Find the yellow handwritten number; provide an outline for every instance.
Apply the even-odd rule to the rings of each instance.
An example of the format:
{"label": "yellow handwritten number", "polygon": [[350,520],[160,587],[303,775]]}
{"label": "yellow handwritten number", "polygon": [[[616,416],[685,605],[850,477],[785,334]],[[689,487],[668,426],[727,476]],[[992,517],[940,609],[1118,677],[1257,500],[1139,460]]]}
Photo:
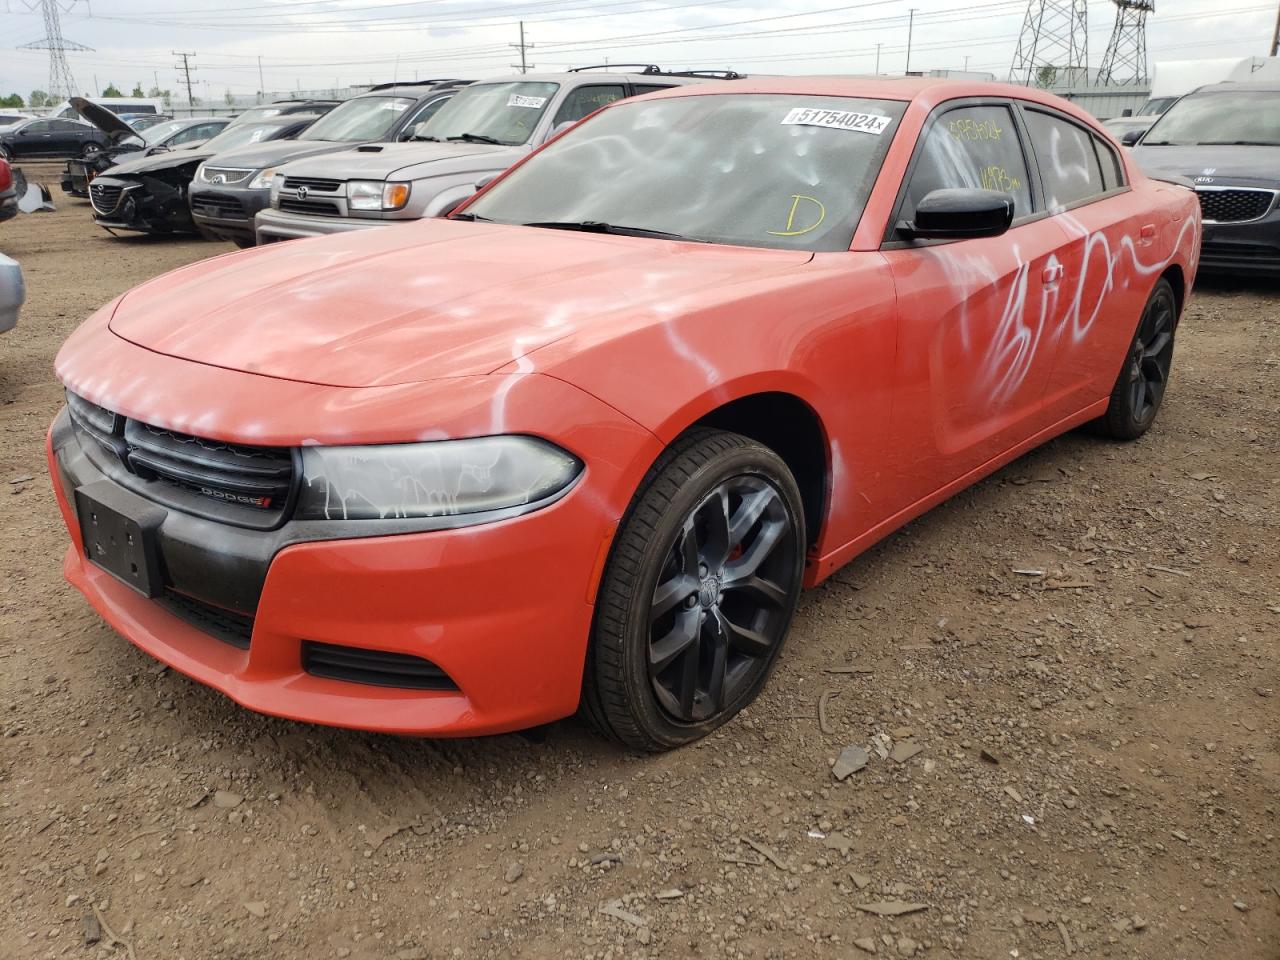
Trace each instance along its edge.
{"label": "yellow handwritten number", "polygon": [[[792,195],[792,201],[784,231],[766,231],[771,235],[782,237],[789,237],[803,235],[817,228],[825,219],[826,212],[823,204],[815,198],[803,195]],[[798,212],[802,201],[806,201],[816,207],[818,217],[810,224],[797,229],[795,225]]]}

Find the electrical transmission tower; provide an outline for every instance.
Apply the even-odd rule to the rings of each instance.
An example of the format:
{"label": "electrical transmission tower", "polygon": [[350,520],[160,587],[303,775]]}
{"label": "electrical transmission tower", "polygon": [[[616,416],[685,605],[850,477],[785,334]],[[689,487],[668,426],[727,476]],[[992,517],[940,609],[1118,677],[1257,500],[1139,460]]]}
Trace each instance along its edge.
{"label": "electrical transmission tower", "polygon": [[22,45],[17,49],[46,50],[50,51],[49,84],[48,93],[55,98],[68,98],[79,93],[65,55],[66,51],[92,51],[93,48],[65,39],[62,34],[60,21],[61,13],[72,11],[77,0],[71,0],[63,8],[57,0],[23,0],[28,9],[34,11],[38,6],[42,10],[46,35],[41,39]]}
{"label": "electrical transmission tower", "polygon": [[1148,75],[1146,40],[1146,17],[1154,11],[1154,0],[1113,0],[1117,8],[1114,26],[1096,81],[1098,85],[1136,85],[1146,82]]}
{"label": "electrical transmission tower", "polygon": [[1087,83],[1087,0],[1030,0],[1010,73],[1011,81],[1028,85],[1050,86],[1055,83]]}

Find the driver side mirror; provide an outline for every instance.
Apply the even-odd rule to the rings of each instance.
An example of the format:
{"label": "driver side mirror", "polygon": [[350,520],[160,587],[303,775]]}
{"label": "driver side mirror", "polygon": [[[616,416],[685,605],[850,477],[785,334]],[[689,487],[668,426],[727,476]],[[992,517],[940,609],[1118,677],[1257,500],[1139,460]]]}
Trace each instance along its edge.
{"label": "driver side mirror", "polygon": [[1123,146],[1134,146],[1141,138],[1146,131],[1139,129],[1131,129],[1123,134],[1120,141]]}
{"label": "driver side mirror", "polygon": [[931,191],[916,206],[914,220],[900,225],[899,232],[912,239],[958,240],[1000,236],[1011,227],[1014,215],[1014,198],[1005,192],[972,188],[947,188]]}

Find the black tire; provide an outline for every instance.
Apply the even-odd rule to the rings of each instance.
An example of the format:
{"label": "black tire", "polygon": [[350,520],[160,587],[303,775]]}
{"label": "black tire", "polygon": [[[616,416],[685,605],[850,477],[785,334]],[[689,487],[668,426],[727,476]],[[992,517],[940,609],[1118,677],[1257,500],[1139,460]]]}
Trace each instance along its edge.
{"label": "black tire", "polygon": [[83,145],[80,155],[82,159],[88,160],[93,158],[102,152],[102,147],[96,143],[90,142]]}
{"label": "black tire", "polygon": [[1146,304],[1111,394],[1107,411],[1094,423],[1097,433],[1120,440],[1133,440],[1143,435],[1154,423],[1164,396],[1171,370],[1178,313],[1177,301],[1170,283],[1163,276],[1157,282]]}
{"label": "black tire", "polygon": [[602,577],[584,677],[582,712],[599,732],[638,751],[663,751],[697,740],[722,725],[759,695],[785,640],[801,590],[806,546],[803,511],[798,487],[786,464],[771,450],[741,435],[699,428],[680,437],[649,470],[622,521]]}
{"label": "black tire", "polygon": [[256,246],[256,242],[252,239],[234,238],[232,241],[238,249],[248,249]]}

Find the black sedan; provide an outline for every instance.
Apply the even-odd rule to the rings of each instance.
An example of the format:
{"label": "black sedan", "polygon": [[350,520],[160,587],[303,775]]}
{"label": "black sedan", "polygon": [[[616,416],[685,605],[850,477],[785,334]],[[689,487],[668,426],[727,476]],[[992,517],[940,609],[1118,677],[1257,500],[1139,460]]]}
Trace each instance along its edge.
{"label": "black sedan", "polygon": [[83,121],[57,118],[42,118],[24,121],[0,133],[0,156],[6,159],[80,157],[88,158],[96,156],[112,144],[107,134],[93,125]]}
{"label": "black sedan", "polygon": [[145,156],[136,154],[93,178],[89,186],[89,195],[94,211],[94,222],[110,231],[123,230],[156,233],[190,232],[194,230],[189,206],[188,189],[197,171],[205,161],[217,154],[271,141],[291,139],[304,130],[316,119],[316,114],[292,114],[271,119],[231,126],[218,135],[198,145]]}
{"label": "black sedan", "polygon": [[1224,83],[1203,87],[1180,99],[1157,121],[1133,149],[1134,156],[1147,173],[1161,176],[1178,175],[1191,180],[1202,204],[1203,226],[1200,271],[1280,277],[1280,83]]}

